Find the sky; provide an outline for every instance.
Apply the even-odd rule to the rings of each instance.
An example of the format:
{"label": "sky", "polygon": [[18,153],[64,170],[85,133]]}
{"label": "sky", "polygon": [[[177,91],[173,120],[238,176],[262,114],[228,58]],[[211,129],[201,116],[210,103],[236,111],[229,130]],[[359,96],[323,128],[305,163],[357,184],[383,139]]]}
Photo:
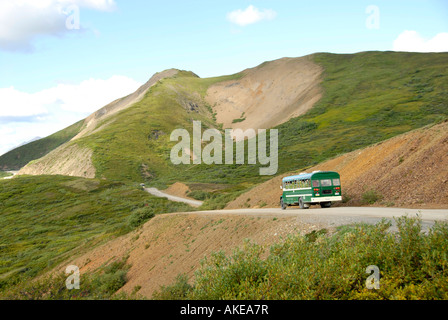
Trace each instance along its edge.
{"label": "sky", "polygon": [[20,144],[36,137],[45,137],[82,119],[110,102],[133,92],[155,73],[171,68],[193,71],[202,78],[232,74],[268,61],[286,57],[299,57],[317,52],[350,53],[374,50],[387,51],[448,52],[448,0],[354,0],[350,1],[318,0],[188,0],[142,1],[136,0],[0,0],[0,155]]}

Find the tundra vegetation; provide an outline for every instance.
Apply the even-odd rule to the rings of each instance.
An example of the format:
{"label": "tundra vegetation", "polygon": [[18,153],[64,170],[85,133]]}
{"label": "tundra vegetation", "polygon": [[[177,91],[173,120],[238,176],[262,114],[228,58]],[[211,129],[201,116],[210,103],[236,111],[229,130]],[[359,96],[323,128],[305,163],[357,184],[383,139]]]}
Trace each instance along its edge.
{"label": "tundra vegetation", "polygon": [[28,176],[0,182],[0,296],[14,287],[22,285],[52,269],[60,263],[107,241],[136,229],[155,215],[170,212],[195,210],[186,204],[171,202],[165,199],[154,197],[143,191],[136,184],[60,176]]}

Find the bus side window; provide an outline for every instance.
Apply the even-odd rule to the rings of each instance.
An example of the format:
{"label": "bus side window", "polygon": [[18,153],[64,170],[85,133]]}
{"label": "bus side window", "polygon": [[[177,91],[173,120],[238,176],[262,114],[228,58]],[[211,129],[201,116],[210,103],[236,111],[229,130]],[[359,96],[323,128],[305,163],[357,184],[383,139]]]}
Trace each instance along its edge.
{"label": "bus side window", "polygon": [[311,181],[310,180],[306,180],[305,183],[304,188],[311,188]]}

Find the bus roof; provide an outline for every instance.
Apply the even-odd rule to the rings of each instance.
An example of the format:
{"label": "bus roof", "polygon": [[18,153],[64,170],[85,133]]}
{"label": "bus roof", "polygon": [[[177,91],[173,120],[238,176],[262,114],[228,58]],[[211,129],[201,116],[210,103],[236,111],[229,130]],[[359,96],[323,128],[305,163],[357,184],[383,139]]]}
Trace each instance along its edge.
{"label": "bus roof", "polygon": [[312,173],[304,173],[299,175],[291,176],[283,178],[283,182],[293,181],[298,180],[305,180],[312,179],[313,176],[317,174],[327,174],[332,173],[330,174],[335,174],[340,175],[336,172],[330,171],[316,171]]}

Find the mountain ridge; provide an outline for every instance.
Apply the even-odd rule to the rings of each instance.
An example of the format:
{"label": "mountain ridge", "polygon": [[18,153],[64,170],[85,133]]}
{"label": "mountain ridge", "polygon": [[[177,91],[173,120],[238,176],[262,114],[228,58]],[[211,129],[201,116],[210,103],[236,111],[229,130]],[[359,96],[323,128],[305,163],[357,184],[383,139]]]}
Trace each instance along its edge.
{"label": "mountain ridge", "polygon": [[[89,117],[99,119],[81,135],[59,147],[57,152],[29,164],[20,174],[68,174],[124,181],[145,182],[161,189],[178,182],[203,186],[208,198],[207,205],[221,207],[240,193],[264,181],[258,174],[258,165],[186,166],[175,166],[170,163],[170,151],[175,143],[169,141],[170,132],[179,128],[192,129],[192,121],[201,121],[204,129],[244,128],[249,123],[268,129],[279,129],[279,175],[299,168],[315,165],[332,157],[364,147],[437,121],[448,114],[446,103],[448,76],[448,54],[431,54],[380,52],[375,51],[355,54],[334,54],[320,53],[298,58],[285,58],[265,62],[254,68],[246,69],[237,74],[213,78],[200,78],[192,72],[169,69],[174,75],[170,77],[162,77],[134,96],[143,97],[140,101],[130,104],[123,103],[124,108],[113,109],[110,117],[104,116],[110,108],[106,106]],[[300,75],[300,66],[309,63],[315,64],[310,69],[315,78],[299,90],[306,98],[310,88],[316,88],[315,94],[310,94],[312,107],[305,107],[302,114],[293,113],[302,106],[298,92],[282,90],[282,85],[275,86],[283,81],[287,84],[294,77]],[[67,148],[74,149],[79,147],[79,163],[90,163],[90,171],[81,166],[76,173],[71,166],[64,169],[61,163],[68,163]],[[286,72],[270,72],[276,65],[289,66],[288,62],[297,68]],[[251,111],[243,101],[257,101],[257,97],[262,97]],[[233,115],[223,120],[222,111],[233,108]],[[259,110],[255,107],[262,104],[263,98],[274,102],[265,104],[268,108]],[[217,190],[205,186],[218,183],[229,187]],[[210,94],[220,90],[222,99],[211,99]],[[273,112],[281,115],[280,120],[271,119],[269,105]],[[259,119],[273,120],[270,128]],[[297,108],[289,112],[287,108],[297,102]],[[293,103],[281,103],[282,97]],[[256,79],[262,73],[265,78]],[[114,102],[122,102],[126,97]]]}
{"label": "mountain ridge", "polygon": [[75,136],[72,140],[76,140],[92,132],[96,127],[96,125],[99,121],[104,120],[118,112],[125,109],[130,107],[134,104],[138,102],[142,99],[149,89],[159,81],[165,78],[172,77],[179,73],[179,70],[173,68],[162,71],[155,74],[143,85],[139,88],[133,93],[127,96],[117,99],[93,113],[84,120],[84,127],[79,134]]}

